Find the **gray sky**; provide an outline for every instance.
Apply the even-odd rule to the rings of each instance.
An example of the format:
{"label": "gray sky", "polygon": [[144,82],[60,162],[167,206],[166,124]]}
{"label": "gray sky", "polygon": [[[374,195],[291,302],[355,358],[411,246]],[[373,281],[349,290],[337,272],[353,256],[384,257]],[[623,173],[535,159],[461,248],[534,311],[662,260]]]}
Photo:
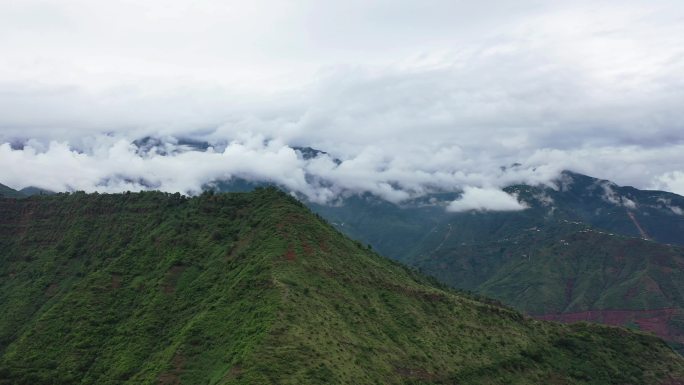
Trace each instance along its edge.
{"label": "gray sky", "polygon": [[[371,191],[395,202],[433,188],[466,189],[474,196],[483,191],[495,197],[496,189],[513,182],[545,183],[565,168],[643,188],[655,188],[684,193],[684,3],[675,0],[635,1],[405,1],[186,1],[0,0],[0,144],[0,182],[17,188],[32,185],[58,190],[115,191],[140,188],[140,179],[166,191],[196,191],[204,182],[236,175],[275,181],[323,202],[343,192]],[[171,149],[178,138],[198,138],[215,144],[214,150],[204,153],[179,150],[170,156],[139,155],[129,142],[148,135],[163,138]],[[340,166],[329,160],[304,161],[288,146],[307,145],[325,150],[344,161]],[[503,173],[499,167],[518,162],[524,166]]]}

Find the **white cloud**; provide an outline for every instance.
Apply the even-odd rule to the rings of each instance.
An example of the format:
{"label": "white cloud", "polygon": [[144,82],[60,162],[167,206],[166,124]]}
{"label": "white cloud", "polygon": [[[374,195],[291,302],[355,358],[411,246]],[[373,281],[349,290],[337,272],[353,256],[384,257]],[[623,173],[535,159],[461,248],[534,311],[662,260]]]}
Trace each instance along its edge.
{"label": "white cloud", "polygon": [[612,182],[604,181],[600,181],[599,185],[603,191],[602,198],[605,202],[611,203],[618,206],[623,206],[629,209],[637,209],[637,203],[627,197],[619,195],[614,189],[613,187],[617,187]]}
{"label": "white cloud", "polygon": [[684,171],[672,171],[666,172],[654,178],[653,183],[650,187],[654,189],[660,189],[670,191],[676,193],[680,195],[684,195]]}
{"label": "white cloud", "polygon": [[491,188],[466,187],[462,195],[459,199],[452,202],[447,206],[447,211],[453,212],[476,211],[519,211],[528,208],[523,203],[519,202],[517,198],[499,189]]}
{"label": "white cloud", "polygon": [[680,207],[672,204],[672,199],[669,198],[659,197],[657,201],[662,204],[667,208],[671,210],[674,214],[680,215],[684,215],[684,210]]}
{"label": "white cloud", "polygon": [[[0,143],[30,142],[23,150],[0,146],[0,182],[16,187],[35,185],[56,190],[75,189],[111,191],[152,187],[172,191],[197,191],[205,183],[235,175],[275,181],[322,202],[341,194],[368,191],[397,202],[433,189],[498,188],[514,183],[550,183],[563,168],[639,187],[656,187],[684,194],[684,158],[684,23],[684,4],[673,0],[540,2],[536,1],[432,2],[429,6],[417,1],[284,2],[263,0],[248,3],[232,1],[100,1],[70,0],[55,2],[28,0],[0,4]],[[168,139],[173,148],[174,138],[193,138],[210,141],[215,150],[201,153],[181,151],[171,156],[139,156],[129,143],[147,135]],[[289,147],[305,145],[325,150],[344,161],[339,165],[326,158],[304,161]],[[354,29],[340,20],[355,20]],[[523,166],[499,170],[516,162]]]}
{"label": "white cloud", "polygon": [[[215,142],[205,151],[194,150],[172,138],[164,138],[146,152],[142,152],[127,138],[101,135],[81,138],[78,147],[65,142],[28,141],[20,150],[7,143],[0,145],[0,164],[9,165],[0,169],[0,180],[11,187],[20,188],[32,185],[56,191],[82,190],[111,192],[128,190],[155,189],[196,193],[207,183],[238,177],[252,180],[273,182],[318,202],[332,202],[339,196],[369,192],[393,202],[398,202],[434,191],[456,191],[466,188],[495,189],[518,183],[552,185],[561,170],[568,168],[594,175],[606,173],[637,179],[643,175],[623,170],[623,165],[631,160],[650,159],[651,172],[657,173],[673,155],[665,151],[634,148],[630,151],[594,150],[597,156],[592,163],[588,161],[584,151],[539,150],[521,159],[517,156],[490,159],[487,152],[480,153],[475,149],[417,144],[403,146],[397,155],[397,147],[365,146],[357,153],[348,153],[335,148],[326,148],[331,154],[306,160],[284,141],[253,133],[240,133],[228,142]],[[607,189],[604,195],[614,203],[629,206],[636,203],[609,194],[612,189]],[[500,164],[510,164],[518,159],[524,164],[501,169]]]}

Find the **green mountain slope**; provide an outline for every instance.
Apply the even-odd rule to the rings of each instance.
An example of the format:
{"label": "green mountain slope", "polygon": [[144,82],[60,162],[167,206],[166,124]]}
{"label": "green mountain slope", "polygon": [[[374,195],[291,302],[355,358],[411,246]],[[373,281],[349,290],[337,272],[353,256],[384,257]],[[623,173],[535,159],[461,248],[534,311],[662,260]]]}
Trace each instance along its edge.
{"label": "green mountain slope", "polygon": [[113,195],[61,194],[0,202],[0,384],[310,384],[441,383],[526,384],[547,383],[570,384],[670,384],[684,380],[684,361],[656,337],[597,325],[564,325],[529,319],[509,309],[445,289],[344,237],[296,201],[275,189],[260,189],[253,193],[212,195],[189,199],[176,194],[148,193]]}
{"label": "green mountain slope", "polygon": [[410,204],[399,206],[370,195],[363,196],[353,196],[345,199],[342,205],[327,205],[311,203],[306,204],[313,210],[329,221],[337,228],[347,235],[366,244],[370,244],[375,249],[382,254],[401,261],[409,261],[414,251],[420,252],[424,247],[423,241],[426,235],[437,226],[442,225],[450,216],[441,205],[428,205]]}
{"label": "green mountain slope", "polygon": [[583,320],[625,325],[656,333],[681,348],[684,341],[684,249],[635,238],[630,238],[600,231],[579,223],[562,222],[542,227],[531,227],[495,241],[451,244],[422,257],[415,262],[421,269],[443,281],[458,283],[459,287],[496,298],[528,313],[548,319],[567,321]]}

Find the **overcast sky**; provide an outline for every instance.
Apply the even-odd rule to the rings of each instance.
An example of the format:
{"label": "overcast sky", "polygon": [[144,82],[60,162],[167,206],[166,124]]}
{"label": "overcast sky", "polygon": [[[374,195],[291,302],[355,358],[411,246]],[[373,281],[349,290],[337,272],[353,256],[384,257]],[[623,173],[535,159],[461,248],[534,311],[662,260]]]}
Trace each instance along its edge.
{"label": "overcast sky", "polygon": [[[405,1],[266,1],[0,0],[0,144],[0,182],[18,188],[34,185],[55,190],[117,191],[142,188],[141,182],[166,191],[196,192],[206,182],[238,176],[274,181],[319,201],[328,201],[342,192],[370,191],[396,202],[432,188],[465,189],[471,196],[516,182],[544,183],[565,168],[641,188],[657,188],[684,194],[684,4],[681,0],[561,1]],[[172,154],[138,153],[131,141],[147,136],[160,137]],[[290,146],[313,146],[343,161],[340,166],[330,159],[303,160]],[[178,137],[206,140],[215,146],[207,152],[186,151],[175,144]],[[500,168],[515,163],[523,165],[506,172]]]}

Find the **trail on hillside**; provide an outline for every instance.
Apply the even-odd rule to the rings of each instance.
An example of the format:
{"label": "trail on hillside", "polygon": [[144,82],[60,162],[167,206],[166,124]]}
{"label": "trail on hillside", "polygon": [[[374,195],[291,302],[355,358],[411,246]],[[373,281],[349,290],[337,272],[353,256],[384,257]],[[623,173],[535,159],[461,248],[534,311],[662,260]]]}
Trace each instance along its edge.
{"label": "trail on hillside", "polygon": [[435,248],[434,252],[435,252],[439,251],[449,237],[452,231],[452,227],[451,224],[447,224],[448,228],[448,230],[440,244]]}
{"label": "trail on hillside", "polygon": [[636,227],[643,239],[649,240],[651,239],[645,231],[641,226],[634,215],[631,211],[627,211],[627,214]]}

